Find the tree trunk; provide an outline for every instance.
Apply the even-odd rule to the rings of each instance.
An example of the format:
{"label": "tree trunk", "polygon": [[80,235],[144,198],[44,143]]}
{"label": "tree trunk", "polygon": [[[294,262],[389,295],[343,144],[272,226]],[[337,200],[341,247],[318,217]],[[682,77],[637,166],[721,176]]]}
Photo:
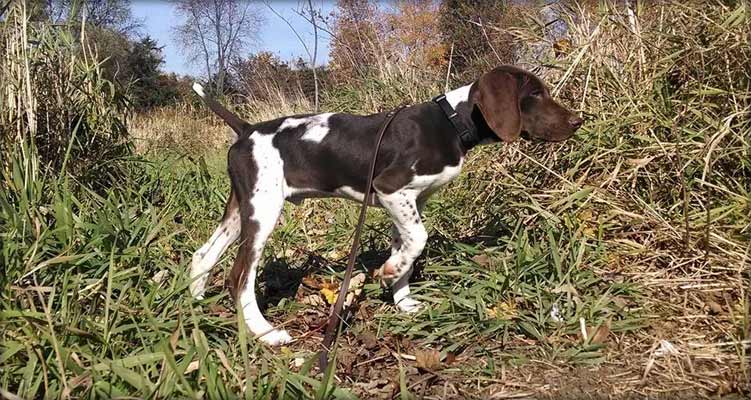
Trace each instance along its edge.
{"label": "tree trunk", "polygon": [[309,10],[311,16],[311,20],[314,30],[314,49],[312,57],[312,65],[314,81],[314,95],[315,113],[319,112],[319,85],[317,73],[317,69],[316,62],[317,58],[318,42],[318,34],[317,25],[315,19],[315,15],[312,4],[312,0],[308,0]]}

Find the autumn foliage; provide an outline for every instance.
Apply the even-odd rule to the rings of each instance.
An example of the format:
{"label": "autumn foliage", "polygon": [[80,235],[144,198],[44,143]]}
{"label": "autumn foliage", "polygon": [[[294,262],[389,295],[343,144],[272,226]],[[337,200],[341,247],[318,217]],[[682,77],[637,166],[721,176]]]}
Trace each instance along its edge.
{"label": "autumn foliage", "polygon": [[330,65],[335,83],[342,83],[365,78],[375,73],[382,73],[390,66],[397,65],[425,72],[434,72],[444,69],[447,62],[447,48],[440,33],[440,26],[436,23],[439,12],[438,3],[428,0],[403,0],[384,6],[378,6],[375,2],[364,0],[340,0],[334,24],[335,36],[331,44]]}
{"label": "autumn foliage", "polygon": [[522,13],[511,13],[522,5],[508,6],[506,1],[448,0],[439,2],[428,0],[402,0],[385,5],[366,0],[339,0],[333,25],[334,35],[331,46],[330,65],[334,82],[341,84],[363,79],[374,74],[383,74],[385,69],[392,67],[399,69],[402,74],[413,73],[434,75],[438,73],[445,75],[450,64],[454,76],[461,77],[485,70],[490,66],[513,61],[512,37],[500,29],[514,24]]}

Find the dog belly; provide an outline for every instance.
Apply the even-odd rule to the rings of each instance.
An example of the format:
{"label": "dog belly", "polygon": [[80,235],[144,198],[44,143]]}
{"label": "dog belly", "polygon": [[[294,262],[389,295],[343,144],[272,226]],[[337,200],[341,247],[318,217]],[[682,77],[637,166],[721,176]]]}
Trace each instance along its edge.
{"label": "dog belly", "polygon": [[[332,192],[324,191],[316,189],[302,188],[295,188],[288,185],[285,191],[286,195],[286,200],[296,205],[300,205],[305,199],[326,198],[342,198],[361,203],[364,197],[364,194],[348,186],[343,186],[336,189]],[[372,195],[369,205],[372,206],[381,207],[375,195]]]}

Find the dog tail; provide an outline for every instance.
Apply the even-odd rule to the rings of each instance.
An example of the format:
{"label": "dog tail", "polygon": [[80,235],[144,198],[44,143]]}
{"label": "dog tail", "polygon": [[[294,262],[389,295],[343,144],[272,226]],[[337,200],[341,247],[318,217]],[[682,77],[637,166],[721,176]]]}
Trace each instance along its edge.
{"label": "dog tail", "polygon": [[192,88],[209,108],[220,117],[236,132],[238,136],[246,132],[250,125],[239,117],[228,110],[210,96],[206,94],[202,85],[195,81]]}

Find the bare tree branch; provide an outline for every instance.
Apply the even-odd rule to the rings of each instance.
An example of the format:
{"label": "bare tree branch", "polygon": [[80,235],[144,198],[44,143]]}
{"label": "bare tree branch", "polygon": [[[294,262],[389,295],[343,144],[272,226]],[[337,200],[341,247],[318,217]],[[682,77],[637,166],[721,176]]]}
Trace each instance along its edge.
{"label": "bare tree branch", "polygon": [[308,22],[312,24],[314,31],[314,48],[312,54],[305,41],[288,19],[283,16],[272,7],[268,0],[264,1],[264,3],[274,14],[286,23],[302,45],[309,59],[313,73],[314,83],[314,102],[315,112],[319,112],[319,83],[316,64],[318,47],[318,25],[316,22],[316,12],[313,7],[311,0],[308,0],[308,7],[306,11],[309,15],[306,15],[299,11],[295,10],[298,15],[302,17]]}
{"label": "bare tree branch", "polygon": [[227,74],[231,60],[240,56],[246,48],[255,43],[263,20],[260,10],[247,1],[223,0],[174,0],[178,14],[186,19],[173,30],[174,39],[186,52],[194,63],[199,58],[203,60],[206,77],[216,92],[220,94],[224,93]]}

